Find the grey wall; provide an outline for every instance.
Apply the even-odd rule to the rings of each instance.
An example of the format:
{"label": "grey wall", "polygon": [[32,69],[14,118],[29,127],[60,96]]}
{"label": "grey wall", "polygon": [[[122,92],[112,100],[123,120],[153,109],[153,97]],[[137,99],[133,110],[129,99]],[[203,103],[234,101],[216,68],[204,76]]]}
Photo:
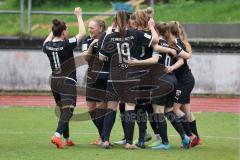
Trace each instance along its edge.
{"label": "grey wall", "polygon": [[219,38],[227,38],[236,39],[240,37],[240,24],[185,24],[183,25],[187,34],[189,38],[214,38],[212,39]]}
{"label": "grey wall", "polygon": [[[48,83],[48,79],[50,74],[50,68],[48,60],[46,55],[39,50],[0,50],[0,90],[50,90]],[[234,94],[240,95],[240,54],[223,53],[219,54],[213,53],[194,53],[193,57],[189,61],[191,68],[196,80],[196,84],[193,93],[197,93],[199,94],[203,93],[218,94]],[[79,67],[77,71],[78,80],[79,85],[85,85],[84,81],[87,65]],[[81,55],[78,51],[75,55]]]}

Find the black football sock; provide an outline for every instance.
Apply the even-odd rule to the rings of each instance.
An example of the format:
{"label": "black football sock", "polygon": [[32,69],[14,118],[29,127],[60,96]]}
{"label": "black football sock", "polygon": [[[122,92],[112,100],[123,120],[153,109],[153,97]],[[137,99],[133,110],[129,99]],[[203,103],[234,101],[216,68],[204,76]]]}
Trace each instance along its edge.
{"label": "black football sock", "polygon": [[151,127],[154,132],[155,135],[158,134],[157,125],[155,121],[154,120],[154,116],[152,104],[148,104],[147,103],[146,110],[148,114],[148,119],[150,123]]}
{"label": "black football sock", "polygon": [[[143,107],[141,106],[136,106],[135,111],[136,116],[137,120],[137,122],[139,129],[139,137],[138,141],[143,143],[145,141],[144,139],[147,127],[146,124],[147,115],[144,109],[140,107]],[[138,108],[139,107],[141,108]]]}
{"label": "black football sock", "polygon": [[125,137],[126,133],[125,122],[125,117],[124,119],[125,113],[125,103],[120,102],[119,105],[120,114],[121,122],[124,134],[124,139],[127,139]]}
{"label": "black football sock", "polygon": [[192,135],[190,126],[188,121],[187,120],[186,115],[182,116],[181,118],[179,118],[184,130],[186,134],[186,135],[190,137]]}
{"label": "black football sock", "polygon": [[136,117],[135,111],[133,110],[128,110],[130,111],[125,111],[125,121],[126,133],[125,138],[126,136],[126,143],[131,144],[132,144],[133,140],[134,128]]}
{"label": "black football sock", "polygon": [[69,132],[68,126],[69,122],[69,121],[71,118],[73,114],[73,108],[64,108],[66,109],[61,109],[61,113],[60,118],[58,124],[58,128],[57,126],[56,132],[57,132],[61,135],[62,135],[64,131],[65,133]]}
{"label": "black football sock", "polygon": [[58,125],[56,131],[57,132],[58,132],[61,136],[66,129],[67,125],[67,123],[66,122],[59,120]]}
{"label": "black football sock", "polygon": [[93,110],[87,112],[91,115],[90,116],[92,121],[96,128],[97,128],[96,115],[96,113],[97,109],[93,109]]}
{"label": "black football sock", "polygon": [[165,113],[165,114],[170,122],[171,122],[172,125],[179,134],[183,140],[184,138],[185,133],[182,125],[180,121],[177,117],[173,111],[169,111],[171,112]]}
{"label": "black football sock", "polygon": [[196,120],[195,120],[191,122],[189,122],[191,130],[199,139],[199,135],[197,129]]}
{"label": "black football sock", "polygon": [[65,131],[63,131],[63,135],[64,139],[68,139],[69,137],[69,123],[68,121]]}
{"label": "black football sock", "polygon": [[166,121],[164,117],[164,114],[162,113],[156,113],[158,114],[154,114],[154,119],[157,124],[158,133],[160,136],[162,140],[163,145],[164,144],[168,144],[169,143],[168,139],[167,130],[167,125]]}
{"label": "black football sock", "polygon": [[97,109],[96,114],[96,124],[100,137],[102,135],[103,125],[105,117],[105,116],[107,109],[105,109],[97,108],[96,111]]}
{"label": "black football sock", "polygon": [[103,137],[103,141],[109,141],[110,137],[110,134],[112,129],[115,122],[116,116],[116,111],[111,109],[107,109],[107,110],[104,120],[102,133]]}

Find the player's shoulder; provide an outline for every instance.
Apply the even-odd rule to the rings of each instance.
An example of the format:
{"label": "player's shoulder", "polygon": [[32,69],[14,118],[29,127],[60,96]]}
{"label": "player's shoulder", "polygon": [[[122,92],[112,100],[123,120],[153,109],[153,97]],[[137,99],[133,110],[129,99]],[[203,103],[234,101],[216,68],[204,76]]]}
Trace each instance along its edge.
{"label": "player's shoulder", "polygon": [[137,35],[138,34],[142,34],[143,32],[139,30],[135,29],[131,29],[127,30],[127,33],[130,34]]}
{"label": "player's shoulder", "polygon": [[106,35],[106,31],[105,31],[101,33],[100,32],[99,38],[105,37]]}
{"label": "player's shoulder", "polygon": [[83,43],[91,43],[93,40],[94,39],[89,36],[88,36],[83,39]]}
{"label": "player's shoulder", "polygon": [[185,50],[186,47],[185,46],[181,39],[178,37],[175,39],[175,42],[179,48],[181,48]]}
{"label": "player's shoulder", "polygon": [[182,40],[181,40],[178,36],[175,40],[176,43],[183,44]]}
{"label": "player's shoulder", "polygon": [[65,43],[70,43],[68,44],[77,43],[77,38],[76,37],[72,37],[70,38],[65,40]]}
{"label": "player's shoulder", "polygon": [[166,47],[168,47],[169,46],[167,41],[165,39],[161,38],[159,40],[159,45]]}

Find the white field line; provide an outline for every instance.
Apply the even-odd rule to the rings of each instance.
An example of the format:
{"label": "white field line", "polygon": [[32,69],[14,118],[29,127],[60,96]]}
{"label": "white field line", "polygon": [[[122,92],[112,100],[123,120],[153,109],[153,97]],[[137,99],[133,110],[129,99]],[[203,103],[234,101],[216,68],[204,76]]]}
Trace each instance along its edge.
{"label": "white field line", "polygon": [[[4,135],[8,134],[15,135],[22,135],[27,134],[40,135],[38,134],[43,135],[50,135],[54,133],[52,132],[30,132],[14,131],[6,132],[0,131],[0,135]],[[201,135],[201,137],[211,139],[223,139],[236,140],[240,140],[240,137],[236,137],[222,136],[217,136],[205,135]],[[74,135],[80,135],[78,136],[85,135],[98,135],[98,133],[92,132],[82,132],[76,133],[78,132],[73,132],[69,134]],[[122,134],[113,133],[110,135],[114,135],[118,136],[123,134],[121,133]],[[179,135],[169,135],[167,136],[174,137],[179,137]]]}

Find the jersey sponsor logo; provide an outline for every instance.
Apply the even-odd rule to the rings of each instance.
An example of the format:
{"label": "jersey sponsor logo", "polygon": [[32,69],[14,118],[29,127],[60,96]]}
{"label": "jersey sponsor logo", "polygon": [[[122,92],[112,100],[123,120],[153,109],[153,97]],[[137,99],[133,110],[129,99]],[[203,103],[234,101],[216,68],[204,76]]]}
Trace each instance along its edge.
{"label": "jersey sponsor logo", "polygon": [[179,97],[180,96],[182,91],[180,90],[176,90],[176,97]]}
{"label": "jersey sponsor logo", "polygon": [[52,51],[56,51],[54,52],[59,51],[60,51],[64,49],[63,47],[59,47],[57,48],[46,46],[46,49]]}
{"label": "jersey sponsor logo", "polygon": [[75,43],[76,42],[76,38],[74,37],[69,39],[69,43]]}
{"label": "jersey sponsor logo", "polygon": [[83,43],[85,44],[82,44],[82,51],[86,51],[88,48],[88,47],[87,43]]}
{"label": "jersey sponsor logo", "polygon": [[145,37],[149,39],[153,38],[152,37],[150,34],[144,33],[144,37]]}

